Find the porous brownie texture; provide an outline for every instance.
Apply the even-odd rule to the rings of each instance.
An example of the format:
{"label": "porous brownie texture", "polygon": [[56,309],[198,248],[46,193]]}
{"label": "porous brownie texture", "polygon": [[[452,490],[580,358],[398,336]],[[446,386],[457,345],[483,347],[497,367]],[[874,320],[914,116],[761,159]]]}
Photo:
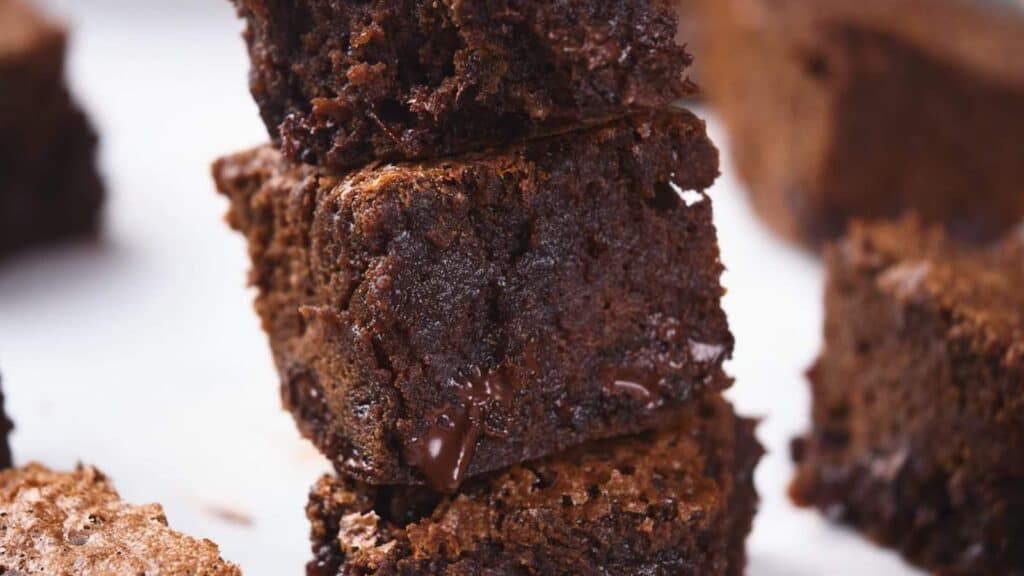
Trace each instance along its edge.
{"label": "porous brownie texture", "polygon": [[233,0],[248,26],[245,34],[252,62],[250,86],[269,130],[289,158],[336,170],[360,166],[372,160],[420,159],[450,156],[624,114],[627,109],[662,106],[693,91],[684,71],[691,59],[675,40],[677,22],[668,0],[572,0],[556,2],[533,0],[373,0],[347,3],[332,0]]}
{"label": "porous brownie texture", "polygon": [[469,481],[457,495],[445,496],[417,487],[375,487],[334,476],[325,477],[313,488],[307,514],[312,524],[314,560],[307,565],[308,576],[423,574],[466,575],[588,575],[707,576],[743,574],[745,562],[745,542],[758,503],[752,473],[763,451],[753,435],[754,422],[737,418],[729,405],[718,397],[697,402],[680,411],[661,428],[635,436],[597,442]]}
{"label": "porous brownie texture", "polygon": [[854,227],[849,237],[830,250],[824,352],[810,373],[813,396],[813,430],[793,445],[799,471],[790,491],[799,504],[818,507],[840,520],[857,526],[873,539],[901,550],[909,559],[938,574],[1024,574],[1024,291],[1024,236],[1019,233],[984,251],[954,246],[938,228],[928,229],[912,220],[895,224]]}
{"label": "porous brownie texture", "polygon": [[220,558],[217,546],[208,540],[199,540],[169,529],[162,507],[154,504],[139,506],[123,503],[104,475],[92,467],[81,466],[71,473],[54,472],[35,463],[23,468],[0,471],[0,572],[5,574],[92,575],[241,576],[240,569]]}
{"label": "porous brownie texture", "polygon": [[433,162],[372,166],[339,178],[289,163],[270,147],[219,160],[214,169],[219,189],[232,200],[229,223],[248,237],[253,266],[250,282],[258,288],[257,309],[267,330],[283,382],[283,396],[304,431],[341,470],[371,484],[429,481],[438,490],[453,490],[463,478],[538,457],[592,439],[640,431],[653,425],[659,411],[688,401],[700,390],[720,390],[732,383],[720,367],[733,351],[733,339],[720,306],[720,261],[710,199],[698,191],[710,186],[718,174],[718,157],[701,121],[686,111],[674,110],[628,117],[603,126],[493,151]]}
{"label": "porous brownie texture", "polygon": [[102,193],[102,187],[94,165],[96,138],[85,118],[72,101],[65,86],[63,72],[66,35],[64,30],[34,11],[20,0],[0,0],[0,86],[5,87],[0,94],[0,190],[0,258],[18,248],[63,238],[93,234],[97,229]]}
{"label": "porous brownie texture", "polygon": [[1016,56],[1024,51],[1024,11],[992,2],[949,0],[865,1],[827,0],[701,0],[698,4],[705,20],[702,86],[728,127],[737,170],[748,185],[754,207],[769,225],[786,237],[814,248],[842,234],[851,219],[883,219],[914,212],[927,222],[942,224],[955,238],[972,242],[993,240],[1024,219],[1024,168],[1017,136],[1024,132],[1024,69]]}

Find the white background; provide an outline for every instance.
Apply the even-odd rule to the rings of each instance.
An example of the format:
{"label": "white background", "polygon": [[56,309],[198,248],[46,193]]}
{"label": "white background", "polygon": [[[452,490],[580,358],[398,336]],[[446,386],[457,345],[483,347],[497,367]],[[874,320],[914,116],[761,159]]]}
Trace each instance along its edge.
{"label": "white background", "polygon": [[[226,558],[238,562],[249,576],[299,574],[309,556],[304,508],[307,489],[328,466],[298,435],[290,417],[280,409],[276,376],[245,285],[247,258],[243,241],[221,222],[227,203],[214,192],[207,167],[215,157],[262,143],[266,137],[246,88],[247,64],[238,23],[227,0],[53,0],[50,7],[74,26],[70,80],[102,134],[102,167],[109,189],[105,232],[100,242],[40,250],[0,263],[0,369],[17,429],[13,441],[16,458],[66,469],[83,460],[110,473],[123,496],[134,502],[162,502],[174,527],[218,541]],[[726,304],[739,345],[731,369],[738,381],[731,395],[743,413],[765,417],[759,433],[771,452],[757,472],[763,503],[749,544],[752,576],[912,575],[897,557],[788,504],[784,491],[791,472],[787,441],[805,426],[808,398],[803,373],[820,347],[822,271],[817,260],[778,241],[754,218],[730,167],[725,136],[712,119],[712,134],[723,149],[724,175],[713,190],[729,291]]]}

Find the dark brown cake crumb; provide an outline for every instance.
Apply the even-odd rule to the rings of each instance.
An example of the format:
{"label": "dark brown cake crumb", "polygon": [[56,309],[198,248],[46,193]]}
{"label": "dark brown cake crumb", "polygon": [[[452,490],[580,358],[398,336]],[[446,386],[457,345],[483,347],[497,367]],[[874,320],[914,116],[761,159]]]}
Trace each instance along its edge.
{"label": "dark brown cake crumb", "polygon": [[48,21],[20,0],[0,0],[0,142],[0,257],[20,247],[73,236],[91,235],[96,231],[102,195],[102,187],[94,165],[96,138],[85,118],[72,101],[64,84],[63,72],[66,34],[63,29]]}
{"label": "dark brown cake crumb", "polygon": [[738,576],[744,572],[746,539],[757,504],[752,472],[762,453],[753,433],[754,423],[737,418],[725,400],[702,400],[675,414],[662,428],[636,436],[596,442],[538,461],[523,464],[467,482],[457,495],[443,496],[415,486],[375,487],[336,477],[325,477],[314,487],[307,513],[312,523],[314,560],[307,567],[308,576],[431,575],[591,575]]}
{"label": "dark brown cake crumb", "polygon": [[425,163],[372,166],[339,178],[287,163],[269,147],[220,160],[214,170],[219,189],[233,200],[229,223],[248,237],[254,266],[250,281],[260,290],[256,306],[269,334],[282,380],[284,398],[306,435],[345,472],[370,483],[430,482],[438,490],[453,490],[463,478],[535,458],[588,440],[642,431],[665,409],[686,403],[701,390],[720,390],[732,383],[720,367],[732,353],[733,339],[720,305],[720,261],[710,199],[695,191],[711,186],[718,173],[717,152],[706,136],[703,123],[687,112],[679,110],[633,116],[602,126],[488,152]]}
{"label": "dark brown cake crumb", "polygon": [[910,221],[893,225],[854,226],[850,237],[830,250],[824,353],[810,373],[814,401],[812,433],[793,445],[799,470],[791,491],[797,503],[817,507],[863,530],[871,538],[896,548],[924,568],[947,575],[1024,574],[1024,268],[1024,235],[1017,233],[995,248],[980,251],[956,247],[937,229],[928,230]]}
{"label": "dark brown cake crumb", "polygon": [[239,568],[221,559],[216,545],[208,540],[198,540],[170,529],[161,506],[153,504],[140,506],[123,503],[104,475],[93,467],[81,466],[72,473],[56,473],[36,464],[0,472],[0,574],[82,575],[241,576]]}
{"label": "dark brown cake crumb", "polygon": [[364,165],[370,161],[443,157],[501,144],[623,114],[627,109],[662,106],[693,91],[684,73],[691,59],[675,41],[676,18],[666,0],[565,0],[558,2],[531,0],[375,0],[351,2],[328,0],[233,0],[248,25],[246,35],[252,61],[251,89],[268,127],[289,158],[337,170]]}
{"label": "dark brown cake crumb", "polygon": [[1018,56],[1024,52],[1024,10],[1004,2],[948,0],[698,0],[706,24],[700,51],[694,50],[703,66],[701,84],[729,127],[737,170],[747,183],[755,209],[769,225],[786,237],[814,247],[841,235],[851,219],[888,219],[913,211],[929,223],[942,224],[953,237],[973,242],[994,240],[1024,219],[1024,166],[1019,138],[1024,132],[1024,69]]}

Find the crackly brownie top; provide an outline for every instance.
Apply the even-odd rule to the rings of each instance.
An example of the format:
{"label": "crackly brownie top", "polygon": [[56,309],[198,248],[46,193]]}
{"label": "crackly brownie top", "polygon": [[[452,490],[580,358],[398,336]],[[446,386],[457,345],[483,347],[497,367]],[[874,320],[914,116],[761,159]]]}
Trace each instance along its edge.
{"label": "crackly brownie top", "polygon": [[63,34],[63,30],[33,9],[23,0],[0,0],[0,64],[4,64],[4,59],[24,52],[41,43],[60,39]]}
{"label": "crackly brownie top", "polygon": [[[397,562],[455,563],[474,553],[490,555],[496,545],[508,555],[524,549],[542,549],[550,546],[573,547],[576,537],[597,539],[596,547],[615,547],[620,558],[639,553],[650,560],[679,550],[686,538],[714,538],[708,531],[728,514],[737,475],[749,474],[762,451],[753,436],[753,422],[737,419],[727,402],[715,397],[678,411],[657,429],[635,436],[597,442],[469,481],[457,495],[443,497],[424,489],[413,487],[379,488],[328,475],[314,487],[307,513],[313,523],[313,540],[329,546],[317,550],[319,558],[309,565],[310,574],[334,576],[339,560],[356,572]],[[582,560],[587,557],[587,550],[564,550]]]}
{"label": "crackly brownie top", "polygon": [[969,248],[955,243],[938,227],[926,228],[915,220],[909,219],[899,223],[870,225],[854,224],[848,239],[839,245],[837,254],[845,262],[872,275],[877,288],[910,305],[927,306],[949,319],[950,335],[968,337],[977,350],[1005,350],[1007,354],[1024,358],[1024,231],[1015,231],[998,244],[986,249]]}
{"label": "crackly brownie top", "polygon": [[93,467],[81,466],[72,473],[56,473],[36,464],[0,472],[0,572],[14,574],[78,575],[99,574],[118,574],[180,576],[237,576],[242,574],[237,567],[221,559],[216,545],[207,540],[199,540],[169,529],[162,507],[155,504],[138,506],[123,503],[104,475]]}

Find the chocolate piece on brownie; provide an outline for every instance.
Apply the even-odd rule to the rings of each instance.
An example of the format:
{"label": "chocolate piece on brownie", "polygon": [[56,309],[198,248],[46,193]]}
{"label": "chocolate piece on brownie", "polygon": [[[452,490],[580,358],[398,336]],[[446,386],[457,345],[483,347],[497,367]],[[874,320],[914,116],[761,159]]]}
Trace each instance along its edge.
{"label": "chocolate piece on brownie", "polygon": [[1024,132],[1024,69],[1018,56],[1024,52],[1024,10],[1007,3],[954,0],[821,0],[700,0],[706,19],[701,83],[728,125],[738,171],[748,184],[754,206],[767,223],[787,237],[813,245],[842,234],[849,220],[897,217],[911,210],[929,222],[943,224],[955,238],[971,241],[995,239],[1024,218],[1024,169],[1019,138]]}
{"label": "chocolate piece on brownie", "polygon": [[252,61],[251,88],[270,132],[290,158],[336,170],[365,165],[368,161],[444,157],[624,114],[625,109],[662,106],[692,91],[684,73],[691,59],[675,40],[676,18],[667,0],[568,0],[555,3],[544,0],[371,0],[351,3],[328,0],[233,0],[247,24],[246,36]]}
{"label": "chocolate piece on brownie", "polygon": [[160,506],[154,504],[139,506],[123,503],[102,473],[91,467],[82,466],[70,473],[54,472],[36,464],[0,472],[0,571],[6,574],[69,574],[84,575],[115,574],[159,574],[163,576],[240,576],[240,569],[220,558],[217,546],[208,540],[199,540],[171,530]]}
{"label": "chocolate piece on brownie", "polygon": [[488,152],[431,162],[372,166],[340,178],[289,163],[269,147],[219,160],[214,170],[219,189],[233,201],[228,222],[248,237],[254,266],[250,281],[260,290],[256,305],[269,335],[282,379],[284,397],[303,430],[341,470],[369,483],[429,482],[439,490],[453,490],[463,478],[535,458],[588,440],[644,430],[661,410],[688,402],[698,391],[723,389],[731,383],[720,367],[732,353],[733,339],[721,308],[720,262],[710,200],[697,191],[711,186],[718,173],[718,153],[706,136],[704,124],[687,111],[675,110],[628,117],[603,126]]}
{"label": "chocolate piece on brownie", "polygon": [[94,165],[95,137],[84,117],[69,97],[63,78],[66,32],[33,10],[21,0],[0,0],[0,88],[0,213],[0,257],[16,248],[66,237],[92,234],[96,230],[102,190]]}
{"label": "chocolate piece on brownie", "polygon": [[661,428],[636,436],[600,441],[469,481],[456,496],[442,496],[423,488],[403,486],[375,487],[336,477],[325,477],[314,487],[307,513],[312,523],[314,560],[306,567],[308,576],[424,574],[465,575],[575,574],[739,576],[745,566],[745,541],[758,503],[752,473],[763,451],[753,435],[753,422],[737,418],[726,401],[714,398],[699,401],[680,411]]}
{"label": "chocolate piece on brownie", "polygon": [[1024,574],[1024,290],[1024,237],[1019,233],[992,249],[977,251],[954,247],[937,229],[927,230],[912,221],[894,225],[855,226],[850,237],[830,250],[824,353],[810,373],[814,399],[812,433],[794,444],[799,470],[791,492],[798,503],[821,508],[856,526],[876,540],[899,549],[912,561],[943,574]]}

